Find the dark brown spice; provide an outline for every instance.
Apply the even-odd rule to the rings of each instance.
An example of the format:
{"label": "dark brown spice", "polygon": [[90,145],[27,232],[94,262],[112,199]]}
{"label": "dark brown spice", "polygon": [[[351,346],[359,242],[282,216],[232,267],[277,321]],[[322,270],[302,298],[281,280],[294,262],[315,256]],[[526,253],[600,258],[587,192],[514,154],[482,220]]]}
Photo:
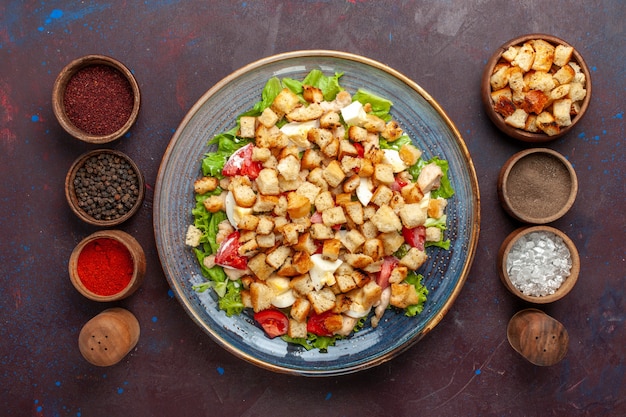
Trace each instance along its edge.
{"label": "dark brown spice", "polygon": [[567,203],[572,187],[570,175],[567,169],[558,159],[551,155],[535,153],[521,158],[510,170],[506,187],[511,206],[514,210],[532,218],[543,218],[550,217],[558,213]]}
{"label": "dark brown spice", "polygon": [[64,105],[66,114],[72,123],[79,129],[91,135],[103,136],[114,133],[124,126],[132,113],[134,102],[134,97],[131,85],[121,72],[111,66],[100,64],[85,67],[77,71],[69,80],[64,94]]}

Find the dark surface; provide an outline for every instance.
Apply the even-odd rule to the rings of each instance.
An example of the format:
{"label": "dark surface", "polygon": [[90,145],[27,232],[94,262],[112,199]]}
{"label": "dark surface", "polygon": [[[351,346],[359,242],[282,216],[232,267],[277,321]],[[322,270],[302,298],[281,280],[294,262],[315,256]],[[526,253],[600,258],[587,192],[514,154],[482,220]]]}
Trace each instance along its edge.
{"label": "dark surface", "polygon": [[[494,0],[408,1],[218,1],[73,2],[24,0],[0,4],[0,286],[0,405],[4,416],[220,415],[245,416],[287,415],[342,416],[361,415],[524,416],[626,416],[625,252],[624,174],[625,4],[620,1],[551,1],[503,2]],[[191,321],[169,289],[159,263],[152,230],[152,192],[162,154],[183,115],[203,93],[227,74],[261,57],[294,49],[334,49],[363,55],[389,65],[415,80],[439,102],[462,133],[474,160],[480,182],[483,218],[478,253],[464,288],[449,314],[425,339],[394,360],[364,372],[341,377],[312,379],[269,373],[232,356],[217,345]],[[567,234],[578,247],[582,263],[579,281],[567,298],[540,308],[564,324],[570,335],[569,352],[559,364],[543,368],[529,364],[509,346],[505,336],[509,318],[527,305],[513,298],[498,280],[495,262],[500,242],[518,225],[506,215],[497,202],[496,181],[500,167],[513,153],[530,146],[504,137],[492,126],[481,108],[479,85],[482,69],[493,50],[512,37],[533,32],[552,33],[577,47],[591,68],[594,94],[588,114],[570,135],[545,145],[564,154],[578,171],[579,195],[569,214],[552,224]],[[69,138],[54,119],[50,99],[55,76],[71,60],[90,53],[110,55],[124,62],[135,73],[142,91],[142,110],[131,134],[110,146],[129,154],[144,172],[149,189],[142,209],[120,228],[134,235],[144,247],[148,261],[147,277],[141,289],[126,301],[104,305],[82,298],[70,284],[66,266],[74,245],[96,229],[81,222],[68,208],[63,191],[65,175],[74,158],[93,147]],[[137,346],[118,366],[96,368],[84,360],[78,350],[78,333],[85,322],[112,305],[128,308],[138,317],[142,332]]]}

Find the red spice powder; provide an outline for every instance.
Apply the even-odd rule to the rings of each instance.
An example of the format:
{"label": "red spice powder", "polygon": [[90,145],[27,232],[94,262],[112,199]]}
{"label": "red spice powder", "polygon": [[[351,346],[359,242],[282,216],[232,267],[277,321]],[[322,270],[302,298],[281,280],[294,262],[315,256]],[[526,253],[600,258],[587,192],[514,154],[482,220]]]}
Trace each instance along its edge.
{"label": "red spice powder", "polygon": [[78,274],[81,281],[87,289],[96,294],[104,296],[108,296],[116,294],[126,288],[130,281],[133,273],[133,261],[130,253],[125,246],[116,240],[108,238],[101,238],[89,242],[83,249],[78,257],[77,266]]}
{"label": "red spice powder", "polygon": [[100,64],[85,67],[77,71],[69,80],[64,95],[64,105],[66,114],[72,123],[79,129],[89,134],[101,136],[111,134],[122,128],[129,118],[132,112],[134,104],[134,97],[131,85],[121,72],[111,66]]}

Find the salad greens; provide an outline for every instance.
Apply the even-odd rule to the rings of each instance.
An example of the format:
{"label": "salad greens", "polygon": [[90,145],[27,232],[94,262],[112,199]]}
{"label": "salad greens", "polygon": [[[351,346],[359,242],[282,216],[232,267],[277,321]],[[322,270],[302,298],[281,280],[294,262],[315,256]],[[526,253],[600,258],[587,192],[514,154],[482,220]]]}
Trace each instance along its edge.
{"label": "salad greens", "polygon": [[[201,162],[202,175],[223,178],[222,170],[229,157],[238,149],[254,140],[238,137],[239,121],[242,116],[258,116],[271,104],[282,89],[286,87],[300,97],[303,102],[302,94],[304,85],[311,85],[320,89],[326,101],[332,101],[338,93],[344,90],[339,81],[343,73],[326,76],[319,70],[312,70],[302,81],[286,78],[273,77],[268,80],[261,93],[261,99],[248,111],[238,116],[236,126],[230,130],[216,135],[209,141],[209,145],[216,145],[217,149],[205,154]],[[213,195],[219,195],[223,190],[219,187],[213,191],[202,195],[196,195],[196,204],[192,211],[195,225],[202,233],[200,245],[193,249],[203,276],[207,281],[194,286],[195,291],[202,292],[212,289],[218,296],[218,306],[229,316],[237,315],[245,311],[241,295],[242,284],[240,280],[232,280],[227,277],[222,267],[218,266],[207,267],[204,262],[207,257],[217,252],[219,246],[216,242],[219,223],[227,219],[225,211],[211,213],[204,208],[203,201]],[[439,188],[431,192],[431,197],[449,198],[455,193],[448,178],[448,162],[437,157],[427,160],[421,159],[407,170],[416,179],[423,167],[431,163],[437,164],[443,172]],[[386,121],[392,120],[390,113],[392,102],[360,89],[351,98],[364,104],[369,103],[372,113]],[[310,333],[307,338],[292,338],[286,335],[282,337],[285,341],[299,345],[308,350],[314,348],[324,352],[343,336],[320,336]],[[407,316],[414,316],[422,312],[429,291],[423,284],[423,275],[411,271],[404,281],[414,286],[419,296],[419,302],[406,308],[403,313]],[[380,137],[380,148],[398,150],[404,145],[411,143],[411,138],[404,134],[392,143]],[[436,220],[430,218],[425,226],[446,229],[446,215]],[[425,246],[437,246],[448,250],[450,243],[448,239],[438,242],[427,242]],[[401,258],[410,247],[405,243],[395,254]],[[354,330],[358,331],[364,326],[367,316],[360,319]]]}

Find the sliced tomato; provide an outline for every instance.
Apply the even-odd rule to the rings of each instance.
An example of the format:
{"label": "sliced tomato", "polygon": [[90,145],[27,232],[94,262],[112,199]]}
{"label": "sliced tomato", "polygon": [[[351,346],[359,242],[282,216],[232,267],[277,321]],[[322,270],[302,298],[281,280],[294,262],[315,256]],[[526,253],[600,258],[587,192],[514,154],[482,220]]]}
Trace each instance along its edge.
{"label": "sliced tomato", "polygon": [[312,333],[319,336],[332,336],[333,334],[326,326],[326,319],[330,316],[335,314],[330,310],[320,314],[314,314],[308,319],[307,324],[307,332]]}
{"label": "sliced tomato", "polygon": [[426,230],[424,226],[418,226],[414,228],[408,228],[404,227],[402,232],[405,242],[411,246],[416,248],[420,250],[424,250],[424,245],[426,233]]}
{"label": "sliced tomato", "polygon": [[363,145],[357,142],[356,142],[352,145],[356,148],[357,152],[357,153],[360,158],[364,158],[364,149]]}
{"label": "sliced tomato", "polygon": [[385,257],[376,281],[379,286],[384,289],[389,286],[389,278],[394,268],[398,265],[399,261],[396,257],[392,256]]}
{"label": "sliced tomato", "polygon": [[247,268],[247,258],[240,255],[238,251],[240,246],[239,240],[240,236],[239,232],[235,231],[228,236],[221,244],[215,256],[215,263],[220,266],[233,268],[243,270]]}
{"label": "sliced tomato", "polygon": [[253,144],[249,143],[236,151],[230,156],[221,173],[226,176],[230,176],[241,175],[246,176],[251,179],[256,179],[262,169],[262,165],[261,162],[255,161],[252,160]]}
{"label": "sliced tomato", "polygon": [[273,309],[266,309],[268,310],[263,310],[254,314],[254,319],[264,330],[268,337],[272,338],[286,334],[288,330],[289,320],[287,316],[281,311]]}

